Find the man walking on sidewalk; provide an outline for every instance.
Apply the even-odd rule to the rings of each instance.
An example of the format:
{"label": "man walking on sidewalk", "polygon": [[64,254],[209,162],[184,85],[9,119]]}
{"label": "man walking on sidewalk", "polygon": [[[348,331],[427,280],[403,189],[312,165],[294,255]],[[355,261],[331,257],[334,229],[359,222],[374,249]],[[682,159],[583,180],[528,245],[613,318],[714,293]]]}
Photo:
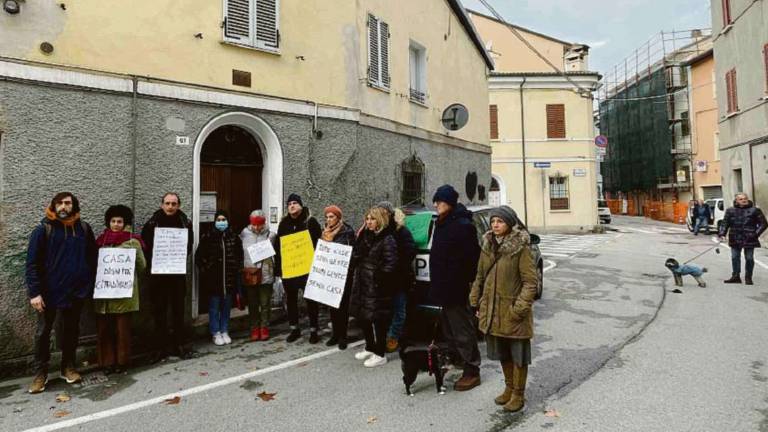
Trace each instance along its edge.
{"label": "man walking on sidewalk", "polygon": [[456,351],[464,363],[463,376],[454,384],[454,389],[460,391],[470,390],[480,384],[479,368],[481,359],[477,343],[477,336],[474,316],[469,306],[469,293],[476,274],[480,251],[476,230],[472,220],[472,213],[458,202],[458,194],[452,186],[445,185],[438,188],[432,199],[439,217],[435,225],[430,256],[430,284],[429,299],[442,306],[440,325],[452,351]]}
{"label": "man walking on sidewalk", "polygon": [[35,376],[28,393],[39,393],[44,391],[47,382],[50,357],[50,336],[58,314],[57,339],[61,346],[62,353],[60,369],[62,378],[69,384],[81,381],[81,376],[75,369],[75,360],[81,312],[84,300],[92,295],[96,270],[97,248],[92,228],[80,219],[80,209],[78,199],[70,192],[61,192],[54,197],[46,211],[46,216],[30,235],[26,266],[26,283],[31,305],[37,312],[38,321],[35,336],[34,358]]}
{"label": "man walking on sidewalk", "polygon": [[696,237],[703,226],[708,234],[709,232],[708,228],[709,224],[709,220],[711,217],[711,212],[709,206],[702,200],[698,200],[694,206],[693,210],[694,226],[694,234]]}
{"label": "man walking on sidewalk", "polygon": [[734,206],[726,210],[719,232],[721,242],[727,234],[731,249],[732,271],[732,277],[724,282],[729,283],[741,283],[740,273],[741,267],[741,252],[744,251],[745,263],[745,277],[744,282],[748,285],[753,285],[754,249],[760,247],[759,237],[768,227],[765,216],[762,211],[754,206],[745,193],[740,193],[735,196]]}

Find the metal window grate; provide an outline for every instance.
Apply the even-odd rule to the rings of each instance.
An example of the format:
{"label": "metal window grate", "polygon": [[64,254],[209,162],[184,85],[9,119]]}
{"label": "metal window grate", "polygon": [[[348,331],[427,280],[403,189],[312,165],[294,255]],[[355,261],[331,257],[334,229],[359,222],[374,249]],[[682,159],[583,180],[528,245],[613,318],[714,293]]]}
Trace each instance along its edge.
{"label": "metal window grate", "polygon": [[415,156],[412,157],[402,162],[401,166],[402,180],[401,205],[424,205],[425,174],[425,169],[424,164]]}
{"label": "metal window grate", "polygon": [[426,100],[426,95],[425,93],[413,88],[410,88],[410,99],[413,101],[423,104],[425,104]]}
{"label": "metal window grate", "polygon": [[563,176],[555,176],[553,177],[549,177],[550,188],[550,210],[565,210],[569,209],[569,201],[568,178]]}

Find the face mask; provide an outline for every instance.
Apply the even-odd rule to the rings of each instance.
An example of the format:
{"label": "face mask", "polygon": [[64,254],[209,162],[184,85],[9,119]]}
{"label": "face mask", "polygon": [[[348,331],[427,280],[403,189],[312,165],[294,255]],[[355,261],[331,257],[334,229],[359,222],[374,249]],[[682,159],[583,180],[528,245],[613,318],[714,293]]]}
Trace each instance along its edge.
{"label": "face mask", "polygon": [[219,230],[220,231],[225,231],[228,227],[228,221],[224,220],[225,221],[215,221],[215,228]]}

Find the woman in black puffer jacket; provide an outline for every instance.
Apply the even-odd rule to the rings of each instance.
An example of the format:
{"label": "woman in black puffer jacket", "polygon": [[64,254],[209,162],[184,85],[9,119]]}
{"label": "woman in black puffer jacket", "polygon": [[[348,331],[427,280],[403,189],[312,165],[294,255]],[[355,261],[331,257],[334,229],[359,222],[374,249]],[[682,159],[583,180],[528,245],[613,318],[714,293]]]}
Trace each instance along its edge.
{"label": "woman in black puffer jacket", "polygon": [[387,363],[385,355],[386,336],[392,312],[393,276],[397,263],[397,245],[392,233],[388,212],[379,206],[368,210],[365,217],[365,228],[358,237],[353,254],[353,262],[355,267],[350,304],[350,314],[356,317],[364,332],[366,344],[365,349],[355,355],[356,360],[364,360],[365,367],[375,367]]}
{"label": "woman in black puffer jacket", "polygon": [[201,238],[196,254],[196,264],[199,268],[201,281],[200,285],[201,291],[209,295],[209,328],[215,345],[222,345],[231,343],[231,339],[228,334],[228,328],[233,299],[235,294],[240,287],[240,272],[243,266],[243,251],[241,239],[230,227],[227,214],[222,210],[218,210],[215,215],[214,229]]}

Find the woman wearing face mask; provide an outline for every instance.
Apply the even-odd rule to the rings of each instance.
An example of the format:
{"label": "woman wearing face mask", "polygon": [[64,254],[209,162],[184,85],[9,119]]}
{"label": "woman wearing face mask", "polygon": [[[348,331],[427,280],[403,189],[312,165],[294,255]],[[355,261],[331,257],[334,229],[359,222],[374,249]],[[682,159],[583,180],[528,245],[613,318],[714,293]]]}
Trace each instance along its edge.
{"label": "woman wearing face mask", "polygon": [[122,372],[129,366],[131,354],[131,313],[139,310],[140,275],[144,273],[146,265],[145,257],[143,253],[144,244],[139,234],[132,234],[133,212],[127,207],[122,205],[110,206],[104,215],[106,228],[96,240],[98,248],[131,248],[136,249],[132,297],[128,298],[116,299],[98,299],[94,300],[97,324],[97,348],[99,365],[108,373],[113,371]]}
{"label": "woman wearing face mask", "polygon": [[387,360],[385,354],[387,332],[392,313],[393,276],[397,263],[397,245],[392,233],[388,211],[380,207],[375,207],[368,210],[365,217],[365,228],[358,238],[353,253],[353,261],[355,265],[354,276],[350,301],[350,313],[357,318],[364,333],[366,344],[364,349],[355,354],[355,358],[364,362],[364,367],[376,367],[386,364]]}
{"label": "woman wearing face mask", "polygon": [[270,231],[268,222],[263,211],[255,209],[250,215],[250,224],[244,228],[240,234],[244,255],[243,284],[247,291],[249,320],[251,329],[250,336],[250,341],[265,341],[269,339],[269,325],[274,278],[274,256],[258,262],[253,262],[248,252],[248,248],[258,243],[268,241],[275,247],[276,235]]}
{"label": "woman wearing face mask", "polygon": [[[339,308],[330,308],[333,335],[326,343],[327,346],[331,346],[338,345],[339,349],[344,350],[347,348],[347,329],[349,313],[349,301],[353,275],[351,264],[347,273],[347,277],[344,290]],[[356,237],[355,232],[351,226],[342,220],[342,210],[338,206],[332,205],[325,208],[324,212],[325,218],[325,226],[321,238],[325,241],[350,246],[354,246]]]}
{"label": "woman wearing face mask", "polygon": [[491,230],[484,235],[477,273],[470,295],[470,305],[478,310],[479,328],[486,336],[488,359],[501,362],[506,385],[505,390],[495,398],[495,403],[512,412],[521,410],[525,403],[524,395],[527,379],[528,366],[531,362],[531,346],[530,341],[533,336],[533,303],[536,295],[538,282],[536,265],[530,247],[530,235],[513,210],[505,205],[490,211]]}
{"label": "woman wearing face mask", "polygon": [[228,333],[228,328],[233,298],[240,285],[240,274],[243,263],[243,251],[241,239],[230,229],[227,212],[218,209],[215,214],[214,229],[207,233],[200,241],[196,255],[196,263],[200,271],[201,285],[202,291],[206,292],[209,297],[209,328],[215,345],[222,345],[231,343],[231,339]]}

